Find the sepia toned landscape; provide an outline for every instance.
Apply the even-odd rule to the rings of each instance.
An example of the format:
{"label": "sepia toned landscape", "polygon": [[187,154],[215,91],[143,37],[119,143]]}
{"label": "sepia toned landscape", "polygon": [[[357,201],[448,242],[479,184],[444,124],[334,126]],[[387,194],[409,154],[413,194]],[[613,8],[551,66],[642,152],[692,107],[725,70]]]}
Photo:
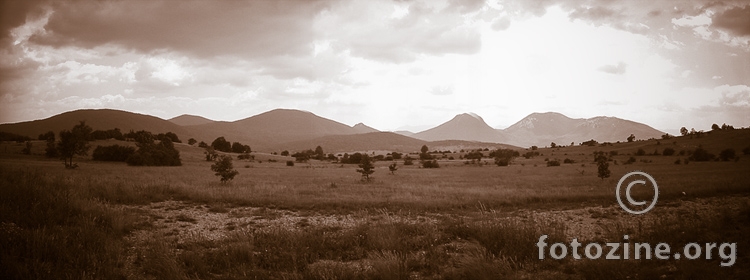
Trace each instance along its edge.
{"label": "sepia toned landscape", "polygon": [[[242,279],[480,279],[515,278],[558,279],[727,277],[740,279],[748,275],[747,257],[750,215],[750,145],[750,129],[723,129],[656,138],[527,148],[463,140],[429,142],[412,138],[402,143],[379,140],[403,136],[380,132],[323,136],[316,147],[305,150],[223,152],[196,144],[173,143],[181,161],[179,166],[135,166],[131,163],[95,160],[89,155],[75,155],[71,169],[56,157],[47,157],[47,140],[2,141],[3,274],[13,278]],[[540,235],[548,235],[550,241],[613,242],[629,234],[631,242],[666,242],[678,247],[690,242],[736,242],[738,255],[733,267],[720,267],[721,258],[690,260],[608,260],[538,259],[536,243]],[[633,170],[647,171],[659,184],[659,200],[652,212],[638,216],[627,213],[617,205],[614,188],[622,175]],[[215,160],[206,157],[211,152],[230,157],[236,176],[224,183],[212,170]],[[23,131],[52,129],[45,124],[58,122],[62,115],[45,120],[13,125],[0,125],[0,129]],[[114,146],[137,147],[144,145],[129,138],[95,140],[89,137],[91,149]],[[367,181],[357,172],[363,161],[341,163],[358,153],[373,158],[373,172]],[[600,179],[595,153],[605,151],[611,176]],[[499,160],[498,150],[517,151],[504,166]],[[130,122],[145,127],[170,127],[163,119],[156,123]],[[648,197],[650,189],[636,187],[634,197]],[[92,123],[108,120],[93,112]],[[707,151],[709,158],[700,158],[701,150]],[[138,115],[120,112],[137,120]],[[319,147],[325,156],[316,158]],[[356,146],[361,150],[341,150]],[[288,142],[293,147],[303,142]]]}
{"label": "sepia toned landscape", "polygon": [[0,279],[646,279],[750,279],[750,3],[746,0],[670,0],[648,1],[606,0],[128,0],[0,0]]}

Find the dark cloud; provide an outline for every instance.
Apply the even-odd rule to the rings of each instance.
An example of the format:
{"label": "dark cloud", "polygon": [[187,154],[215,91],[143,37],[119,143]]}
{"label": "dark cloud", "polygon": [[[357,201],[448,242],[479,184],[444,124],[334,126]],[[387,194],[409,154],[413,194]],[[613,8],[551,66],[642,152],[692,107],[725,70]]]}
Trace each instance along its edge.
{"label": "dark cloud", "polygon": [[624,62],[620,62],[616,65],[606,65],[599,68],[598,70],[607,73],[617,75],[621,75],[625,73],[626,73],[627,68],[627,64],[623,63]]}
{"label": "dark cloud", "polygon": [[30,40],[36,43],[57,46],[72,45],[87,48],[108,44],[114,44],[144,52],[165,49],[174,50],[205,57],[228,55],[243,57],[259,57],[279,55],[298,55],[311,51],[310,43],[316,37],[312,29],[313,19],[327,6],[328,2],[316,1],[289,2],[285,1],[84,1],[55,2],[54,11],[46,27],[47,33],[34,35]]}
{"label": "dark cloud", "polygon": [[720,13],[715,14],[712,20],[712,26],[726,30],[738,36],[746,36],[750,35],[750,5],[742,7],[735,7]]}
{"label": "dark cloud", "polygon": [[44,11],[43,8],[44,1],[28,0],[5,0],[0,2],[0,40],[9,38],[10,30],[24,24],[28,17],[37,17],[42,15]]}

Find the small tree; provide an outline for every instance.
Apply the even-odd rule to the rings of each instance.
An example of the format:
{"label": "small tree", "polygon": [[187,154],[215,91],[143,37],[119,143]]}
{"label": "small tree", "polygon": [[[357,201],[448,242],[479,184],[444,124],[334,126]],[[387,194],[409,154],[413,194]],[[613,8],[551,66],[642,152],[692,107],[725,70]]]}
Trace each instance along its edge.
{"label": "small tree", "polygon": [[58,144],[58,150],[60,155],[64,162],[66,168],[75,168],[78,166],[72,162],[75,155],[86,156],[90,147],[88,143],[89,134],[92,132],[92,128],[85,124],[85,121],[81,121],[78,125],[74,126],[72,130],[64,130],[59,133],[60,141]]}
{"label": "small tree", "polygon": [[413,165],[413,159],[407,155],[404,158],[404,165]]}
{"label": "small tree", "polygon": [[189,138],[191,139],[188,139],[188,144],[192,146],[193,145],[198,142],[197,141],[197,140],[193,138]]}
{"label": "small tree", "polygon": [[595,153],[595,160],[597,164],[598,170],[598,177],[602,179],[610,177],[611,173],[609,169],[609,165],[608,161],[609,159],[606,154],[606,153],[602,151]]}
{"label": "small tree", "polygon": [[397,164],[398,163],[394,162],[393,163],[389,165],[389,169],[392,175],[396,175],[395,174],[394,172],[398,169]]}
{"label": "small tree", "polygon": [[22,153],[26,155],[30,155],[31,153],[32,144],[31,141],[27,141],[26,140],[24,150],[23,148]]}
{"label": "small tree", "polygon": [[58,157],[58,151],[55,143],[55,139],[54,132],[50,137],[46,138],[46,143],[45,156],[51,158]]}
{"label": "small tree", "polygon": [[631,134],[627,139],[628,142],[632,142],[636,139],[635,138],[634,134]]}
{"label": "small tree", "polygon": [[232,157],[227,155],[221,155],[217,161],[211,166],[211,170],[215,172],[215,175],[221,177],[221,182],[224,183],[233,179],[239,172],[233,168]]}
{"label": "small tree", "polygon": [[360,164],[357,166],[361,167],[355,171],[361,173],[362,179],[362,181],[370,181],[370,175],[374,173],[374,166],[371,161],[370,157],[366,154],[366,153],[362,155]]}
{"label": "small tree", "polygon": [[557,144],[553,142],[551,142],[550,147],[552,148],[556,148]]}
{"label": "small tree", "polygon": [[204,152],[204,156],[205,154],[206,161],[215,161],[218,156],[218,155],[214,149],[212,147],[208,146],[207,146],[205,151]]}

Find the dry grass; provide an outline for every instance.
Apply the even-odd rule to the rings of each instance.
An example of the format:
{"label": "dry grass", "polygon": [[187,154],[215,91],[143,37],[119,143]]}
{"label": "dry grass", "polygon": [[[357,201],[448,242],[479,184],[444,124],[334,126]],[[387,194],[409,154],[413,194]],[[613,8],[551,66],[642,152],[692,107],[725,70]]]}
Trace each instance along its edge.
{"label": "dry grass", "polygon": [[[462,160],[442,161],[440,169],[423,169],[416,166],[401,166],[394,176],[389,174],[386,162],[377,162],[373,182],[361,183],[355,166],[318,162],[287,167],[283,161],[253,164],[253,168],[239,168],[240,173],[232,183],[220,184],[199,149],[178,144],[185,165],[178,167],[131,167],[117,163],[101,163],[79,158],[80,169],[66,171],[58,161],[3,152],[0,158],[0,250],[0,274],[13,278],[95,278],[324,279],[407,279],[416,278],[455,279],[542,278],[628,278],[632,279],[708,277],[739,278],[749,275],[746,267],[750,218],[750,205],[738,211],[712,206],[717,215],[660,215],[636,225],[624,222],[609,210],[588,210],[583,212],[601,221],[607,232],[590,240],[599,241],[619,238],[627,232],[637,241],[681,243],[737,241],[740,256],[734,268],[720,268],[717,261],[653,261],[625,262],[553,260],[537,261],[535,244],[541,234],[550,235],[548,242],[570,241],[565,235],[567,220],[518,218],[519,213],[615,205],[614,186],[624,173],[642,169],[655,177],[660,187],[660,210],[703,197],[747,196],[750,191],[750,159],[747,155],[735,162],[696,162],[674,165],[675,156],[646,156],[652,163],[611,164],[612,178],[598,179],[590,152],[600,147],[540,149],[546,155],[528,159],[519,158],[509,167],[466,165]],[[128,241],[131,232],[154,226],[141,220],[144,216],[167,217],[159,212],[140,213],[131,209],[169,200],[186,201],[212,214],[273,220],[283,217],[282,210],[303,216],[288,227],[258,229],[246,224],[221,224],[227,234],[221,238],[154,235],[143,241]],[[351,227],[331,227],[312,222],[319,215],[358,216]],[[176,226],[189,227],[202,221],[190,215],[169,215],[166,219]],[[630,157],[626,152],[634,148],[653,144],[636,143],[619,146],[620,154],[614,158],[620,162]],[[573,159],[576,163],[547,168],[543,158]],[[243,162],[235,160],[235,166],[245,166]],[[425,216],[429,219],[402,219]]]}

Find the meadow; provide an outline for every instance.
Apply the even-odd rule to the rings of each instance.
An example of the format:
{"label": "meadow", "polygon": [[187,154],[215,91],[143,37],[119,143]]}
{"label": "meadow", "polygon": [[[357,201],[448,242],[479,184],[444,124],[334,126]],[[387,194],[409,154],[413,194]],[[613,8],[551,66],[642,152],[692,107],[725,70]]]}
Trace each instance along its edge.
{"label": "meadow", "polygon": [[[750,274],[750,199],[750,155],[741,154],[748,133],[701,139],[678,138],[606,145],[538,149],[539,156],[515,159],[509,167],[499,167],[490,158],[475,164],[463,159],[439,160],[440,168],[420,168],[418,164],[400,167],[393,175],[388,170],[389,161],[378,161],[372,182],[362,182],[355,165],[311,160],[286,167],[287,157],[254,152],[254,160],[233,160],[239,175],[229,183],[221,184],[199,148],[179,143],[183,167],[133,167],[120,163],[97,162],[78,157],[79,169],[66,170],[59,160],[43,158],[43,142],[34,143],[33,155],[21,155],[22,143],[0,144],[0,274],[12,279],[414,279],[480,279],[517,278],[550,279],[666,279],[709,278],[747,279]],[[737,242],[738,257],[733,267],[720,267],[721,259],[701,260],[538,260],[536,242],[545,233],[549,243],[577,240],[593,242],[619,241],[627,233],[633,242],[666,242],[675,247],[691,242]],[[614,189],[622,174],[641,169],[654,177],[660,186],[659,201],[654,211],[637,217],[626,213],[617,206]],[[736,160],[683,163],[687,156],[643,155],[631,164],[623,164],[641,148],[649,153],[671,147],[678,151],[694,149],[699,144],[715,154],[728,146],[740,151]],[[610,162],[611,178],[598,179],[593,151],[617,151]],[[546,163],[554,159],[574,161],[549,168]],[[634,196],[647,195],[647,190],[635,189]]]}

